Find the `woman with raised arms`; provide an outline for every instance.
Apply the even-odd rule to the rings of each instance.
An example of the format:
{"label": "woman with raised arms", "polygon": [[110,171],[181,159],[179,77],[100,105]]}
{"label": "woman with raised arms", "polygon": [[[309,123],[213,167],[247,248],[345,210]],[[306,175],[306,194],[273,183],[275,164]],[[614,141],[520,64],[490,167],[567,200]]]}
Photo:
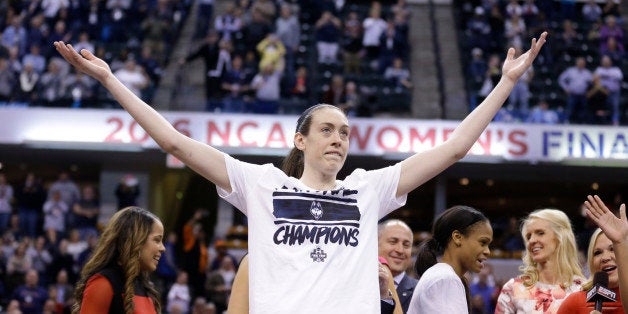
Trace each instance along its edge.
{"label": "woman with raised arms", "polygon": [[543,33],[538,40],[532,38],[530,50],[514,59],[515,50],[510,47],[502,68],[503,73],[499,82],[485,100],[461,122],[446,142],[432,149],[420,152],[390,167],[369,171],[358,169],[340,181],[336,176],[344,164],[349,147],[349,120],[339,108],[326,104],[316,105],[304,111],[297,122],[294,138],[294,147],[284,161],[282,170],[270,164],[259,165],[239,161],[207,144],[199,142],[180,133],[161,115],[126,88],[112,73],[108,65],[87,50],[76,52],[71,45],[55,41],[56,50],[78,70],[84,72],[99,81],[158,144],[161,148],[216,185],[219,195],[247,215],[249,224],[249,249],[250,313],[378,313],[380,309],[377,254],[377,223],[379,219],[405,204],[406,195],[465,156],[505,101],[518,79],[529,68],[545,42],[547,34]]}

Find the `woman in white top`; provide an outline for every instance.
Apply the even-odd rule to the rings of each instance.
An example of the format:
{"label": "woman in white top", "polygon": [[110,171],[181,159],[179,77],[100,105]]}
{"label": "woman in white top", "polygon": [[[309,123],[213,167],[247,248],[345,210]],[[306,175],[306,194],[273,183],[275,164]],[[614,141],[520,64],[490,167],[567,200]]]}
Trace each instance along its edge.
{"label": "woman in white top", "polygon": [[161,147],[217,186],[219,194],[248,216],[249,234],[250,313],[380,313],[378,277],[364,274],[377,274],[377,221],[405,203],[406,195],[465,156],[505,101],[516,82],[531,65],[545,41],[547,34],[543,33],[538,40],[532,39],[530,51],[515,59],[514,49],[510,49],[503,65],[501,79],[493,91],[456,129],[444,143],[432,149],[419,152],[393,166],[372,171],[356,170],[343,180],[337,180],[337,175],[344,164],[349,148],[349,120],[339,108],[328,105],[317,105],[305,111],[298,120],[294,140],[294,147],[284,162],[283,171],[270,164],[258,165],[239,161],[209,145],[194,140],[178,132],[165,118],[122,85],[105,62],[86,50],[77,53],[72,46],[61,42],[54,43],[58,52],[76,68],[100,81],[120,104]]}
{"label": "woman in white top", "polygon": [[557,312],[561,304],[570,293],[580,291],[585,279],[584,279],[578,259],[575,238],[569,218],[564,212],[556,209],[541,209],[533,212],[523,221],[521,231],[526,247],[526,251],[523,257],[523,264],[520,268],[523,274],[505,283],[499,295],[495,312],[496,314],[509,313],[536,313],[551,314]]}
{"label": "woman in white top", "polygon": [[[432,238],[422,242],[419,248],[415,266],[416,272],[420,279],[414,291],[407,314],[432,313],[440,313],[461,314],[470,312],[470,303],[469,286],[464,274],[469,271],[477,273],[484,267],[484,262],[490,254],[489,246],[493,238],[493,231],[489,221],[482,213],[470,207],[464,206],[454,206],[445,211],[434,223],[432,231]],[[436,258],[442,254],[442,258],[440,262]]]}

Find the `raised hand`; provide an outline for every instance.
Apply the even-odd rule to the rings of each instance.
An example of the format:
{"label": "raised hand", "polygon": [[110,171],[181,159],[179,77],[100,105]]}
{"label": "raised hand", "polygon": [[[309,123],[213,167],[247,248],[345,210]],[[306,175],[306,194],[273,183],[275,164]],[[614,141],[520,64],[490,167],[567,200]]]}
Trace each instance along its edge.
{"label": "raised hand", "polygon": [[515,52],[515,48],[509,48],[506,58],[502,67],[502,75],[507,77],[515,81],[519,79],[532,64],[532,63],[538,54],[540,50],[546,41],[547,32],[543,32],[539,38],[540,39],[533,38],[531,42],[531,48],[526,52],[520,56],[514,59]]}
{"label": "raised hand", "polygon": [[626,216],[626,207],[624,203],[620,207],[620,218],[616,217],[615,214],[608,209],[598,195],[592,196],[589,195],[586,202],[585,200],[586,213],[602,230],[607,237],[614,243],[620,243],[628,238],[628,220]]}
{"label": "raised hand", "polygon": [[112,75],[109,65],[101,59],[95,56],[87,50],[83,49],[78,54],[72,46],[61,41],[55,41],[54,45],[57,51],[62,55],[65,60],[71,64],[78,70],[87,74],[102,83],[108,76]]}

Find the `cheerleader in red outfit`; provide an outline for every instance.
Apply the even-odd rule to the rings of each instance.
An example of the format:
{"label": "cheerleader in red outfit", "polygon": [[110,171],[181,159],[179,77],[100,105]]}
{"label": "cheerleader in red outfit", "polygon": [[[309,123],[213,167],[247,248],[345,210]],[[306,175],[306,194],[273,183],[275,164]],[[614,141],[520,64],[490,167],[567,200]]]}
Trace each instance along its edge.
{"label": "cheerleader in red outfit", "polygon": [[75,293],[76,303],[73,308],[72,314],[85,313],[93,314],[108,313],[122,313],[129,314],[136,313],[149,314],[162,312],[158,293],[149,279],[149,274],[156,269],[159,259],[165,250],[163,243],[164,228],[158,217],[146,210],[136,207],[128,207],[114,214],[102,234],[98,244],[89,260],[83,269]]}

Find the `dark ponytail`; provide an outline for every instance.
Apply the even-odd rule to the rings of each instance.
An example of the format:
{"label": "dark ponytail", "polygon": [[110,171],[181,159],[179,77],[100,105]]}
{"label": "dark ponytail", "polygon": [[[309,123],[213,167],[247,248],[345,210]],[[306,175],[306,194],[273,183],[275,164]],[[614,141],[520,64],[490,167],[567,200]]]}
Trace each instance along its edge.
{"label": "dark ponytail", "polygon": [[289,176],[297,178],[300,178],[303,172],[304,168],[303,152],[294,146],[290,151],[288,155],[284,158],[281,167],[281,169]]}
{"label": "dark ponytail", "polygon": [[425,271],[437,263],[437,258],[440,253],[439,246],[437,242],[433,237],[429,239],[425,240],[419,245],[416,260],[414,265],[417,276],[422,276]]}
{"label": "dark ponytail", "polygon": [[415,271],[419,277],[429,268],[437,263],[437,257],[443,253],[452,237],[453,231],[458,231],[464,235],[468,234],[470,227],[479,222],[489,221],[483,214],[472,207],[457,205],[448,209],[439,216],[434,222],[432,230],[432,238],[424,241],[419,245],[417,258],[415,264]]}

